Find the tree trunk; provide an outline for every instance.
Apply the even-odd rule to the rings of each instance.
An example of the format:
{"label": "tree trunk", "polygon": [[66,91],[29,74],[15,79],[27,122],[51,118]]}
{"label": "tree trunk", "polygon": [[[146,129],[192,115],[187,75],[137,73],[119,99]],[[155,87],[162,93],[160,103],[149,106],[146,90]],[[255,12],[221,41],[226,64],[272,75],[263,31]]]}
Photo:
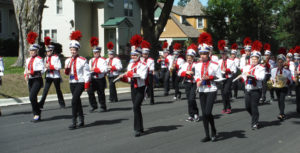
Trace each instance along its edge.
{"label": "tree trunk", "polygon": [[39,35],[37,42],[37,43],[40,42],[41,28],[41,24],[44,5],[46,1],[47,0],[13,0],[13,2],[16,18],[19,31],[19,52],[17,61],[12,65],[20,67],[25,65],[25,60],[28,56],[28,52],[29,44],[28,44],[26,39],[27,37],[27,33],[31,32],[29,31],[37,32]]}

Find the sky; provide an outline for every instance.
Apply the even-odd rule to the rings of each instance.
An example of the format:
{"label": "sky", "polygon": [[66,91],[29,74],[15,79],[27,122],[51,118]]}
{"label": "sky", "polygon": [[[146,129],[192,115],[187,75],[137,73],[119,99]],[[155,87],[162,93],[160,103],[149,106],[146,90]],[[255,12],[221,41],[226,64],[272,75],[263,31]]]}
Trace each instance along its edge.
{"label": "sky", "polygon": [[[202,4],[203,6],[207,6],[207,4],[208,0],[199,0]],[[179,0],[174,0],[174,5],[178,5],[177,4]]]}

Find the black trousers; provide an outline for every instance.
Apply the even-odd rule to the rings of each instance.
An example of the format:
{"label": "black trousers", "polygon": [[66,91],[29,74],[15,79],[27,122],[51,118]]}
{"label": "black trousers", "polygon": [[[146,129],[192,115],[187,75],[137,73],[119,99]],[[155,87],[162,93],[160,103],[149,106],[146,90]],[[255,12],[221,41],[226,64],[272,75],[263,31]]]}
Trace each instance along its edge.
{"label": "black trousers", "polygon": [[[234,97],[236,97],[237,98],[239,86],[239,81],[234,81],[236,82],[232,82],[232,90],[234,91],[234,95],[233,93]],[[235,78],[239,75],[236,74],[233,74],[233,77],[231,78]],[[231,94],[232,96],[232,93]]]}
{"label": "black trousers", "polygon": [[179,87],[179,85],[182,79],[181,77],[177,75],[177,71],[175,70],[173,70],[172,75],[172,84],[175,91],[175,95],[173,96],[178,97],[179,94],[181,94]]}
{"label": "black trousers", "polygon": [[134,119],[134,130],[137,131],[142,132],[144,130],[143,125],[143,120],[141,110],[141,106],[144,99],[145,87],[146,86],[135,88],[134,87],[132,82],[131,84],[131,96],[133,105]]}
{"label": "black trousers", "polygon": [[224,81],[223,82],[222,88],[221,91],[223,103],[224,107],[223,108],[224,110],[229,109],[231,109],[230,98],[231,88],[232,82],[232,78],[229,78]]}
{"label": "black trousers", "polygon": [[72,118],[73,124],[76,124],[77,122],[77,117],[79,116],[81,122],[85,121],[84,120],[84,118],[82,106],[81,99],[80,97],[82,93],[84,90],[84,83],[70,83],[70,88],[72,95]]}
{"label": "black trousers", "polygon": [[209,124],[210,124],[212,132],[212,135],[214,135],[216,134],[216,130],[214,120],[212,113],[213,107],[217,94],[217,92],[200,92],[199,94],[200,102],[202,113],[203,123],[206,136],[207,137],[209,137]]}
{"label": "black trousers", "polygon": [[279,111],[280,109],[280,115],[284,115],[285,113],[284,114],[285,104],[285,98],[288,92],[288,90],[285,86],[285,88],[274,88],[278,101]]}
{"label": "black trousers", "polygon": [[296,87],[296,109],[299,114],[300,112],[300,82]]}
{"label": "black trousers", "polygon": [[150,103],[152,103],[153,105],[154,101],[154,93],[153,89],[154,91],[153,86],[154,86],[153,82],[153,78],[154,78],[153,74],[149,74],[148,77],[149,85],[147,87],[147,94],[150,98]]}
{"label": "black trousers", "polygon": [[261,90],[253,90],[247,91],[246,89],[245,96],[245,105],[246,109],[251,116],[252,117],[251,124],[252,125],[254,125],[258,123],[259,116],[258,105],[261,93]]}
{"label": "black trousers", "polygon": [[97,79],[92,79],[91,81],[90,88],[88,90],[89,104],[90,102],[91,107],[96,109],[98,108],[95,95],[95,91],[97,92],[98,98],[99,103],[101,108],[103,109],[107,109],[106,105],[105,92],[106,83],[106,79],[104,76],[103,78]]}
{"label": "black trousers", "polygon": [[194,117],[195,113],[197,116],[199,113],[199,112],[196,101],[196,83],[185,82],[184,84],[185,88],[186,96],[188,104],[188,112],[190,117]]}
{"label": "black trousers", "polygon": [[109,81],[109,90],[110,94],[109,99],[111,102],[117,102],[118,100],[117,92],[115,84],[113,81],[117,76],[112,76],[114,77],[108,77]]}
{"label": "black trousers", "polygon": [[[270,80],[271,76],[271,74],[266,74],[264,80],[262,82],[262,97],[261,97],[264,102],[266,100],[267,86],[267,81]],[[273,100],[274,98],[274,91],[273,87],[270,91],[270,95]]]}
{"label": "black trousers", "polygon": [[54,83],[55,88],[56,90],[58,101],[60,105],[61,106],[65,106],[65,102],[63,96],[60,86],[61,79],[59,78],[46,78],[45,80],[45,84],[41,100],[40,99],[39,105],[43,107],[46,99],[47,95],[52,83]]}
{"label": "black trousers", "polygon": [[164,92],[166,95],[169,91],[169,83],[170,73],[168,69],[166,68],[162,68],[160,72],[160,80],[163,80],[164,88]]}
{"label": "black trousers", "polygon": [[33,115],[41,115],[41,111],[38,103],[38,99],[37,96],[39,92],[43,85],[43,80],[41,77],[37,78],[28,79],[29,96],[29,98],[31,103]]}

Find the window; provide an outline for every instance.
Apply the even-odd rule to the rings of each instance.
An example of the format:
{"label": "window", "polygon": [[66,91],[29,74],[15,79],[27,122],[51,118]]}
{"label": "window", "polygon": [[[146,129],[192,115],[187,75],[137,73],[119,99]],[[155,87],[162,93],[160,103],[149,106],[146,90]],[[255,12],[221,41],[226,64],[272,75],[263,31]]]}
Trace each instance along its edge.
{"label": "window", "polygon": [[127,16],[133,16],[133,2],[128,0],[124,0],[124,15]]}
{"label": "window", "polygon": [[181,16],[181,23],[187,26],[190,26],[189,22],[187,21],[185,16]]}
{"label": "window", "polygon": [[204,19],[202,17],[198,17],[197,20],[197,29],[203,29],[204,27]]}
{"label": "window", "polygon": [[56,44],[57,40],[57,30],[55,29],[54,28],[51,32],[52,43],[53,42],[55,42]]}
{"label": "window", "polygon": [[58,0],[56,1],[57,7],[57,14],[62,14],[63,9],[62,6],[62,0]]}
{"label": "window", "polygon": [[2,21],[3,23],[2,18],[2,11],[0,9],[0,33],[2,33]]}
{"label": "window", "polygon": [[108,4],[108,8],[109,7],[113,8],[114,6],[114,0],[109,0]]}
{"label": "window", "polygon": [[44,30],[44,37],[49,36],[50,38],[50,30]]}

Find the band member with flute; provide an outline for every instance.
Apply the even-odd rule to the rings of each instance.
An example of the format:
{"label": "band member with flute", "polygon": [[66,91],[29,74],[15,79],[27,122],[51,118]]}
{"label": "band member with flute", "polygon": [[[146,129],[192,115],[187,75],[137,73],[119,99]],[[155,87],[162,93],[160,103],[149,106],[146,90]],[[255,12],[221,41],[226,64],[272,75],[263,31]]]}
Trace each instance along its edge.
{"label": "band member with flute", "polygon": [[178,75],[185,79],[183,79],[183,81],[185,89],[186,96],[188,104],[188,111],[189,117],[185,120],[191,122],[193,121],[198,122],[200,118],[199,117],[199,112],[196,101],[196,83],[194,78],[195,72],[195,65],[198,63],[194,62],[194,59],[196,55],[197,47],[195,44],[191,44],[188,48],[187,50],[186,57],[186,61],[180,68],[178,72]]}
{"label": "band member with flute", "polygon": [[93,112],[98,108],[97,101],[95,95],[95,91],[97,92],[98,96],[98,100],[100,105],[100,109],[99,112],[106,112],[107,110],[105,94],[106,83],[106,79],[105,77],[107,70],[107,63],[105,58],[101,56],[101,52],[102,48],[98,46],[99,41],[97,37],[92,37],[90,41],[91,47],[93,47],[93,53],[94,57],[93,58],[89,60],[89,66],[91,73],[91,82],[90,87],[88,90],[88,95],[90,104],[92,108],[89,112]]}
{"label": "band member with flute", "polygon": [[[80,48],[80,44],[79,41],[82,36],[80,31],[73,31],[70,37],[71,41],[69,46],[71,54],[71,57],[67,58],[65,62],[65,74],[70,76],[69,78],[70,88],[72,95],[72,123],[69,127],[70,131],[71,130],[78,128],[84,127],[84,116],[82,107],[81,98],[80,97],[83,91],[88,91],[89,86],[90,82],[90,71],[87,59],[78,55],[78,53]],[[78,126],[77,125],[77,119],[78,115],[80,122]]]}
{"label": "band member with flute", "polygon": [[44,60],[45,68],[45,84],[41,100],[40,99],[39,106],[41,108],[43,108],[49,89],[50,88],[52,83],[54,83],[58,100],[58,102],[60,106],[60,108],[65,108],[65,103],[62,92],[60,87],[61,79],[60,71],[61,67],[61,62],[58,56],[53,53],[55,49],[55,46],[50,44],[51,42],[51,38],[47,36],[47,37],[44,38],[44,41],[46,49],[46,56]]}
{"label": "band member with flute", "polygon": [[[231,55],[230,59],[234,61],[236,67],[236,71],[233,75],[232,77],[235,78],[237,75],[238,67],[239,69],[240,60],[237,56],[237,51],[238,47],[237,43],[233,43],[235,44],[232,44],[231,49]],[[238,91],[238,87],[239,87],[238,83],[240,82],[233,82],[232,84],[232,88],[234,92],[233,97],[235,99],[237,99]],[[232,95],[231,92],[230,94]]]}
{"label": "band member with flute", "polygon": [[33,117],[32,122],[37,122],[41,120],[41,111],[38,103],[38,99],[37,96],[39,92],[43,85],[43,83],[42,74],[44,70],[44,66],[43,59],[39,56],[37,55],[40,48],[40,46],[39,45],[35,43],[35,41],[38,36],[38,34],[34,32],[30,32],[27,36],[27,40],[29,44],[31,44],[30,48],[29,49],[29,55],[30,57],[26,59],[24,74],[25,80],[27,81],[29,90],[29,97],[31,104],[33,113]]}
{"label": "band member with flute", "polygon": [[179,84],[181,80],[181,76],[179,76],[177,75],[180,68],[184,63],[184,58],[181,54],[182,50],[181,49],[182,47],[180,43],[175,43],[173,47],[173,59],[174,57],[170,70],[172,74],[172,84],[175,91],[174,100],[181,99],[181,93],[179,88]]}
{"label": "band member with flute", "polygon": [[222,57],[218,62],[222,75],[223,78],[227,78],[222,82],[221,94],[222,92],[222,99],[224,107],[223,108],[222,113],[230,114],[231,112],[230,95],[231,91],[232,79],[233,74],[235,74],[237,70],[236,69],[236,65],[234,60],[228,58],[227,54],[228,48],[227,49],[225,40],[222,40],[218,41],[218,47]]}
{"label": "band member with flute", "polygon": [[146,86],[146,81],[148,73],[148,69],[147,64],[141,61],[140,59],[142,52],[141,48],[140,47],[142,41],[142,37],[139,35],[134,35],[130,41],[131,46],[132,44],[131,55],[131,61],[127,67],[127,71],[125,74],[121,75],[122,79],[122,81],[131,83],[131,96],[133,105],[134,119],[134,136],[137,137],[141,136],[144,132],[143,121],[141,109],[141,106],[144,99],[144,95]]}
{"label": "band member with flute", "polygon": [[[222,78],[222,75],[218,63],[211,61],[209,57],[209,52],[211,51],[212,47],[212,39],[210,34],[205,32],[201,33],[198,39],[199,44],[198,48],[201,60],[202,61],[195,65],[195,79],[197,83],[197,90],[199,93],[200,103],[202,111],[202,115],[204,128],[206,137],[201,140],[203,142],[211,141],[215,141],[216,139],[217,133],[214,121],[214,118],[212,114],[213,107],[217,94],[217,87],[214,81],[215,78]],[[211,127],[211,136],[210,138],[209,129],[209,124]]]}
{"label": "band member with flute", "polygon": [[279,54],[277,57],[277,68],[272,69],[271,74],[271,80],[273,84],[273,87],[275,91],[278,100],[278,104],[280,112],[278,117],[277,118],[282,121],[286,118],[284,111],[285,107],[285,98],[287,94],[287,89],[290,83],[291,85],[292,81],[292,76],[291,72],[287,69],[284,68],[284,63],[286,60],[285,56],[283,54],[279,53]]}
{"label": "band member with flute", "polygon": [[252,117],[251,122],[251,126],[252,130],[258,129],[259,127],[259,122],[258,124],[259,116],[258,105],[260,98],[261,94],[262,82],[265,76],[265,68],[260,65],[259,62],[261,55],[260,50],[261,52],[262,44],[257,40],[255,41],[254,41],[251,48],[252,48],[251,57],[251,65],[246,65],[243,69],[243,74],[241,75],[245,83],[245,103],[246,109],[251,116]]}

